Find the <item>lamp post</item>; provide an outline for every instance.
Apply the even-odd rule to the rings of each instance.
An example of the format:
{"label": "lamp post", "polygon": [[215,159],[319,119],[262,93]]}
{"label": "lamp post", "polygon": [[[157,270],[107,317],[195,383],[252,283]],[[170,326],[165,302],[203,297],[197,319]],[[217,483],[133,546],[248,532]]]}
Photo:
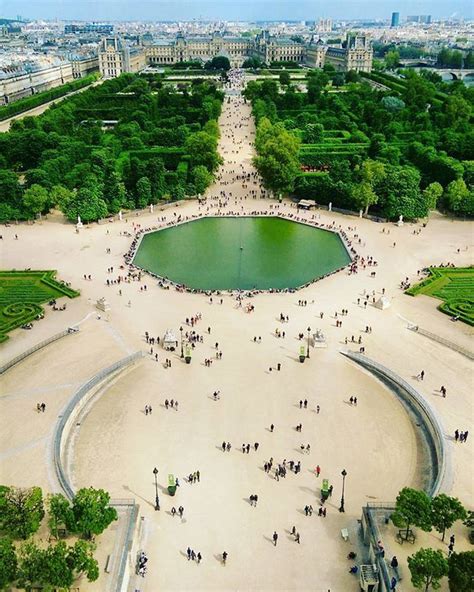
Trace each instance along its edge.
{"label": "lamp post", "polygon": [[184,358],[183,345],[183,328],[184,327],[180,326],[181,344],[181,358]]}
{"label": "lamp post", "polygon": [[310,359],[310,335],[311,329],[309,326],[307,329],[308,334],[307,341],[307,347],[306,358]]}
{"label": "lamp post", "polygon": [[155,478],[155,511],[159,511],[160,509],[157,480],[158,469],[156,467],[153,469],[153,473]]}
{"label": "lamp post", "polygon": [[345,478],[347,474],[347,472],[344,468],[341,473],[343,479],[342,484],[342,490],[341,503],[339,508],[339,512],[343,513],[345,512],[344,505],[344,496],[345,482]]}

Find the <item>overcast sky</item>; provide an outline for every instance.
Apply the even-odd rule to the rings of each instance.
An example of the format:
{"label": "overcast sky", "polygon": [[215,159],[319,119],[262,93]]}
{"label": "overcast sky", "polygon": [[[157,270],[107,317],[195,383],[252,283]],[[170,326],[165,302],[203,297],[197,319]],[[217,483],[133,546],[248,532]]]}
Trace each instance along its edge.
{"label": "overcast sky", "polygon": [[321,17],[331,17],[337,19],[376,18],[389,18],[392,11],[400,12],[401,19],[408,15],[421,14],[430,14],[435,18],[454,16],[472,19],[474,2],[470,0],[370,0],[337,0],[333,2],[314,0],[163,0],[0,0],[0,17],[9,18],[19,15],[32,19],[125,20],[188,20],[199,18],[210,20],[218,19],[227,20],[282,20],[286,19],[311,20]]}

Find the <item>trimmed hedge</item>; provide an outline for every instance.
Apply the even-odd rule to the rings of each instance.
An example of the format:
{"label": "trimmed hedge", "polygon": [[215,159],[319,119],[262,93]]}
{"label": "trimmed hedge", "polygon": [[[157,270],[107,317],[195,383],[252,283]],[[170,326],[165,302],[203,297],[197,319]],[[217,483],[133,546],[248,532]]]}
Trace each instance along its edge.
{"label": "trimmed hedge", "polygon": [[79,292],[71,288],[62,282],[57,281],[55,277],[56,271],[52,270],[42,271],[12,271],[0,271],[0,342],[7,340],[10,331],[34,320],[43,313],[41,303],[64,296],[71,298],[79,296]]}
{"label": "trimmed hedge", "polygon": [[55,99],[62,97],[71,92],[76,91],[88,86],[98,79],[98,75],[93,74],[81,79],[75,80],[50,90],[35,94],[4,106],[0,107],[0,121],[7,119],[13,116],[39,106]]}
{"label": "trimmed hedge", "polygon": [[186,155],[185,150],[180,147],[168,147],[161,146],[143,150],[132,150],[128,152],[131,159],[133,156],[144,161],[158,157],[162,158],[166,169],[171,170],[176,170],[180,162],[186,158],[189,159],[189,155]]}
{"label": "trimmed hedge", "polygon": [[459,319],[468,324],[474,327],[474,268],[441,268],[429,267],[430,276],[421,282],[409,288],[405,293],[412,296],[423,294],[441,299],[444,302],[437,308],[441,311],[452,316],[459,316]]}

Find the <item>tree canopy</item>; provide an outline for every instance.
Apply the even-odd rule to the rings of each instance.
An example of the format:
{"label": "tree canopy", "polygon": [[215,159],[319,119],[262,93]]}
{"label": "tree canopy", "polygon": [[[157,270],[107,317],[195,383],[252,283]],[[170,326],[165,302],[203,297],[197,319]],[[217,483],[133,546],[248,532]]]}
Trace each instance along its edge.
{"label": "tree canopy", "polygon": [[408,564],[411,574],[411,580],[413,585],[417,588],[423,588],[427,592],[430,588],[439,589],[441,585],[441,579],[448,575],[449,566],[448,561],[440,550],[434,550],[430,548],[422,548],[413,555],[408,558]]}
{"label": "tree canopy", "polygon": [[[143,207],[170,196],[195,194],[193,168],[202,165],[212,174],[220,161],[217,151],[218,120],[224,95],[213,82],[200,80],[180,91],[162,85],[159,75],[124,75],[67,98],[36,118],[26,117],[13,123],[9,132],[0,135],[0,221],[33,218],[55,206],[59,207],[70,220],[76,222],[78,215],[85,223],[115,213],[121,209]],[[211,184],[213,176],[205,177]],[[104,121],[117,123],[104,125]]]}

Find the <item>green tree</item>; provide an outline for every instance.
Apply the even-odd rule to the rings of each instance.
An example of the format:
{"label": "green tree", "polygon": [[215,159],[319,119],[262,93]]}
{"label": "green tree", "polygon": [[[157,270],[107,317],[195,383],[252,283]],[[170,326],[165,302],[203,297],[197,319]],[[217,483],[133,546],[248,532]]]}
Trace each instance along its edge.
{"label": "green tree", "polygon": [[364,213],[367,214],[370,206],[377,203],[378,197],[374,191],[371,185],[367,182],[363,182],[353,186],[351,192],[351,196],[357,209],[364,209]]}
{"label": "green tree", "polygon": [[427,204],[428,210],[432,210],[436,209],[437,205],[443,194],[443,188],[440,183],[434,182],[429,185],[423,190],[423,195]]}
{"label": "green tree", "polygon": [[474,566],[474,551],[466,551],[468,552],[454,553],[448,558],[449,568],[449,588],[450,592],[472,592],[473,588]]}
{"label": "green tree", "polygon": [[386,173],[384,164],[374,160],[368,159],[363,162],[361,169],[361,176],[363,181],[369,184],[372,188],[381,183],[385,180]]}
{"label": "green tree", "polygon": [[402,489],[397,497],[395,511],[391,518],[396,527],[402,528],[406,528],[405,538],[408,538],[410,526],[415,525],[428,532],[431,530],[431,501],[427,494],[423,491],[419,491],[411,488],[406,487]]}
{"label": "green tree", "polygon": [[137,198],[137,205],[139,208],[143,208],[147,206],[152,200],[152,189],[150,180],[146,177],[141,177],[137,182],[136,188]]}
{"label": "green tree", "polygon": [[47,571],[47,564],[46,566],[44,551],[37,547],[36,544],[30,541],[21,546],[19,550],[18,559],[17,584],[19,588],[29,589],[35,585],[50,584]]}
{"label": "green tree", "polygon": [[469,209],[470,201],[472,201],[472,194],[467,187],[463,179],[458,179],[451,182],[447,187],[445,193],[445,199],[450,210],[456,213],[463,214],[470,214]]}
{"label": "green tree", "polygon": [[93,554],[95,547],[92,543],[82,540],[80,540],[75,543],[73,547],[69,547],[67,558],[67,563],[76,576],[85,574],[89,582],[98,580],[99,572],[98,563]]}
{"label": "green tree", "polygon": [[321,70],[311,70],[307,75],[307,99],[309,104],[313,104],[319,99],[321,94],[323,90],[327,85],[329,81],[329,77],[327,73]]}
{"label": "green tree", "polygon": [[219,166],[220,160],[217,150],[217,139],[214,137],[204,132],[197,132],[190,135],[186,140],[185,146],[187,154],[190,154],[190,163],[192,168],[198,165],[203,165],[210,171],[214,171]]}
{"label": "green tree", "polygon": [[217,56],[205,64],[205,68],[208,69],[228,71],[231,67],[230,62],[228,57],[224,56]]}
{"label": "green tree", "polygon": [[21,206],[22,196],[23,192],[17,176],[12,170],[0,170],[0,203],[9,205],[19,209]]}
{"label": "green tree", "polygon": [[324,137],[324,128],[321,124],[313,123],[308,123],[305,127],[303,133],[303,139],[304,143],[312,144],[313,143],[317,143],[322,141]]}
{"label": "green tree", "polygon": [[400,56],[399,52],[395,50],[391,50],[386,53],[384,59],[386,68],[390,70],[394,70],[398,65],[400,60]]}
{"label": "green tree", "polygon": [[213,182],[213,176],[204,166],[200,165],[194,168],[192,172],[192,176],[195,189],[197,194],[203,194],[206,190],[208,186]]}
{"label": "green tree", "polygon": [[452,128],[456,129],[464,125],[468,125],[472,114],[472,108],[470,103],[459,94],[454,94],[449,96],[444,103],[444,108],[448,125]]}
{"label": "green tree", "polygon": [[95,221],[106,216],[108,212],[107,205],[101,197],[100,191],[97,189],[83,187],[78,190],[74,197],[64,211],[69,220],[75,222],[80,215],[82,221],[87,222]]}
{"label": "green tree", "polygon": [[396,97],[392,96],[387,96],[382,98],[381,103],[387,110],[391,112],[395,112],[402,111],[405,107],[405,103],[400,99]]}
{"label": "green tree", "polygon": [[16,550],[11,539],[4,537],[0,538],[0,589],[3,589],[13,584],[16,579],[17,565]]}
{"label": "green tree", "polygon": [[291,77],[289,72],[285,70],[279,74],[279,81],[282,86],[289,86],[291,82]]}
{"label": "green tree", "polygon": [[432,509],[432,516],[431,518],[432,524],[436,530],[442,534],[442,539],[444,542],[445,533],[447,528],[451,528],[454,523],[458,520],[463,520],[467,518],[467,513],[460,501],[456,498],[448,496],[445,494],[440,494],[433,498],[431,503]]}
{"label": "green tree", "polygon": [[434,550],[430,548],[422,548],[413,555],[408,558],[408,564],[411,574],[411,580],[413,585],[417,588],[423,588],[427,592],[431,586],[435,589],[439,589],[441,585],[440,581],[444,576],[448,575],[449,566],[448,561],[440,550]]}
{"label": "green tree", "polygon": [[4,531],[12,537],[25,539],[29,536],[37,531],[44,516],[44,511],[42,493],[41,488],[37,487],[26,488],[2,487],[0,490],[0,530]]}
{"label": "green tree", "polygon": [[107,205],[108,213],[117,213],[125,204],[127,195],[125,186],[121,179],[120,175],[111,167],[107,167],[108,170],[104,180],[103,193],[103,200]]}
{"label": "green tree", "polygon": [[70,502],[65,496],[59,493],[60,494],[52,494],[48,496],[47,501],[48,515],[49,513],[48,525],[52,534],[58,539],[58,529],[62,527],[72,532],[75,530],[74,517]]}
{"label": "green tree", "polygon": [[46,189],[40,185],[34,184],[26,190],[23,196],[23,204],[27,212],[32,216],[39,214],[44,210],[46,205],[48,201],[48,193]]}
{"label": "green tree", "polygon": [[408,219],[413,219],[425,217],[428,213],[428,209],[424,198],[420,190],[420,174],[415,168],[407,166],[397,166],[385,165],[386,175],[381,183],[376,184],[375,190],[379,198],[379,206],[384,215],[390,219],[395,219],[402,215]]}
{"label": "green tree", "polygon": [[289,132],[280,124],[273,125],[268,125],[269,121],[264,119],[258,127],[257,132],[256,144],[258,155],[254,160],[256,166],[264,181],[266,187],[275,193],[286,193],[293,189],[295,177],[299,173],[300,169],[298,154],[299,143],[296,137]]}
{"label": "green tree", "polygon": [[66,207],[67,208],[71,201],[74,195],[72,191],[61,185],[56,185],[52,187],[49,195],[50,201],[54,207],[58,207],[63,213]]}
{"label": "green tree", "polygon": [[87,538],[91,538],[92,535],[100,535],[112,522],[118,518],[116,510],[109,505],[110,497],[108,493],[101,489],[95,489],[91,487],[80,489],[75,495],[72,509],[74,516],[77,532],[81,533]]}

